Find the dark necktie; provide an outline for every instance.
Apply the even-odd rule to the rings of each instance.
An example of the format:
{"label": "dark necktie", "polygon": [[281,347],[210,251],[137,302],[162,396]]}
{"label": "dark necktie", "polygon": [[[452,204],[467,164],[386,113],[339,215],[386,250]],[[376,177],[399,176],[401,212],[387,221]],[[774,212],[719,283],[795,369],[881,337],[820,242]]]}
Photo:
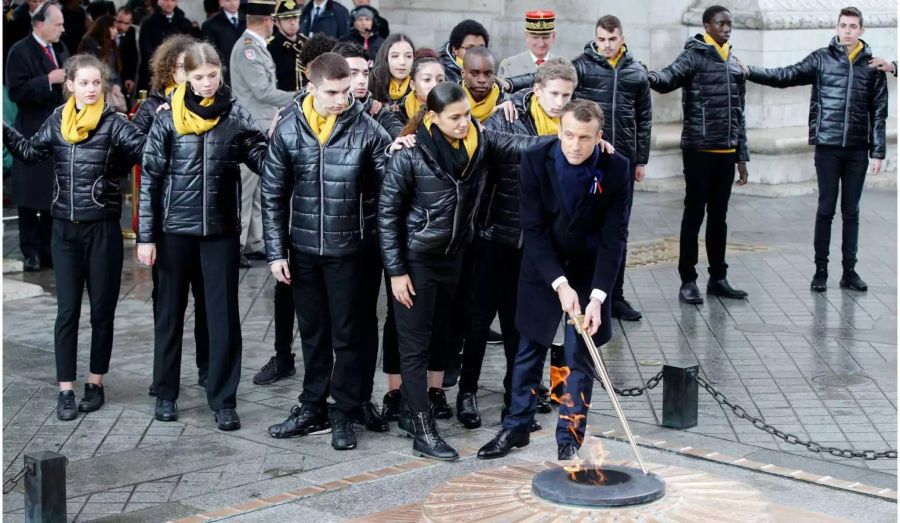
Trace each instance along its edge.
{"label": "dark necktie", "polygon": [[231,17],[232,25],[236,28],[238,28],[239,24],[238,18],[235,16],[236,17]]}

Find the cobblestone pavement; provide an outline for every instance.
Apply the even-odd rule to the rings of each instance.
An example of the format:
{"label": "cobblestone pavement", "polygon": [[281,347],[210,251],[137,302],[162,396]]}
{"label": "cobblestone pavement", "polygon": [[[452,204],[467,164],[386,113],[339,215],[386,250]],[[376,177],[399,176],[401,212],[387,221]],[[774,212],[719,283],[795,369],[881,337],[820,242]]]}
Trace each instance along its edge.
{"label": "cobblestone pavement", "polygon": [[[876,451],[897,447],[897,204],[895,190],[869,190],[862,201],[859,274],[870,283],[867,294],[839,290],[840,263],[833,263],[828,292],[814,295],[808,288],[813,269],[811,240],[816,203],[815,195],[769,199],[735,195],[729,212],[729,279],[751,295],[747,302],[710,298],[701,306],[680,305],[675,265],[682,198],[676,193],[638,193],[631,221],[632,266],[627,273],[626,296],[645,316],[641,322],[615,324],[613,340],[603,349],[613,382],[620,387],[638,385],[659,372],[659,363],[699,362],[704,377],[732,401],[784,431],[830,446]],[[152,371],[152,318],[149,302],[151,273],[127,256],[118,311],[112,369],[105,382],[108,404],[99,411],[66,423],[55,419],[54,363],[52,348],[55,301],[52,272],[8,274],[6,278],[39,284],[45,295],[3,303],[3,461],[5,478],[20,470],[24,452],[55,449],[69,457],[67,496],[70,520],[85,521],[114,515],[117,520],[152,521],[183,517],[298,488],[324,484],[370,471],[394,469],[411,459],[410,442],[395,431],[386,435],[360,431],[358,451],[333,452],[328,435],[276,441],[265,434],[265,427],[284,418],[302,388],[298,340],[298,375],[268,387],[253,386],[251,378],[272,353],[272,278],[263,261],[241,272],[240,292],[244,346],[243,372],[238,405],[244,428],[229,435],[216,430],[193,366],[193,318],[186,326],[179,422],[163,424],[152,420],[153,401],[146,393]],[[679,446],[698,448],[895,490],[897,460],[845,459],[814,453],[774,438],[721,407],[701,388],[698,426],[682,431],[661,428],[662,386],[640,397],[620,400],[636,431],[645,439],[665,439]],[[487,464],[469,458],[456,465],[438,464],[420,472],[424,481],[397,480],[406,490],[386,496],[375,471],[350,490],[372,505],[347,512],[347,496],[323,490],[309,501],[257,514],[257,521],[288,518],[336,520],[419,500],[438,482]],[[715,473],[740,475],[783,503],[810,507],[845,517],[881,521],[896,511],[896,503],[786,480],[786,484],[732,467],[722,467]],[[455,421],[441,423],[448,442],[472,454],[498,428],[504,363],[501,349],[488,349],[479,398],[486,426],[468,432]],[[590,424],[598,431],[620,428],[601,389],[596,387]],[[552,433],[545,429],[534,446],[517,458],[553,459]],[[89,335],[88,307],[84,307],[80,337],[79,380],[87,373]],[[20,519],[24,505],[21,485],[4,497],[4,515]],[[677,460],[689,467],[713,467],[699,460],[645,449],[657,463]],[[4,232],[4,257],[19,257],[14,224]],[[610,441],[616,459],[628,459],[628,448]],[[375,401],[385,393],[385,382],[380,372],[376,378]],[[831,252],[840,252],[839,215]],[[546,428],[554,425],[552,414],[539,417]],[[792,489],[806,489],[801,497],[784,495]]]}

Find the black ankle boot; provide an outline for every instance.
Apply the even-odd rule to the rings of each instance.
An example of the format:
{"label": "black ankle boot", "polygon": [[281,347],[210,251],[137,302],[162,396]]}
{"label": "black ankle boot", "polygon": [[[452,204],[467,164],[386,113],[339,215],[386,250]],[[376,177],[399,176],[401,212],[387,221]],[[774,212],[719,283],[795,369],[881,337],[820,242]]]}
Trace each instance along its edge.
{"label": "black ankle boot", "polygon": [[381,416],[388,422],[398,421],[400,413],[400,407],[402,398],[400,390],[393,390],[386,393],[383,399]]}
{"label": "black ankle boot", "polygon": [[854,269],[845,270],[839,283],[841,288],[862,292],[867,291],[867,283],[861,279]]}
{"label": "black ankle boot", "polygon": [[449,419],[453,416],[453,412],[447,401],[445,391],[440,388],[429,388],[428,391],[429,400],[431,405],[431,415],[436,419]]}
{"label": "black ankle boot", "polygon": [[57,413],[58,419],[64,421],[70,421],[77,418],[77,412],[74,391],[70,390],[60,391],[58,396]]}
{"label": "black ankle boot", "polygon": [[816,271],[813,277],[810,285],[810,289],[815,292],[824,292],[827,288],[827,281],[828,277],[827,266],[817,266]]}
{"label": "black ankle boot", "polygon": [[412,419],[414,430],[413,450],[417,455],[445,461],[453,461],[459,458],[458,453],[448,444],[441,437],[433,417],[429,413],[423,412],[412,414]]}
{"label": "black ankle boot", "polygon": [[468,429],[474,429],[481,427],[481,419],[477,403],[477,397],[475,392],[460,392],[457,397],[456,403],[458,420]]}

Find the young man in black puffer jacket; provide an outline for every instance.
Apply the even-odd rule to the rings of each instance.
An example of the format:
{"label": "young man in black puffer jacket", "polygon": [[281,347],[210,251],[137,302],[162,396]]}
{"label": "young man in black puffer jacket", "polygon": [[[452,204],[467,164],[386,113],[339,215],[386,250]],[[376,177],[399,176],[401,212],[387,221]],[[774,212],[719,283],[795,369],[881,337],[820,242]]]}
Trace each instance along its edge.
{"label": "young man in black puffer jacket", "polygon": [[747,183],[748,174],[746,164],[749,158],[745,126],[745,75],[733,53],[729,42],[732,26],[732,15],[727,8],[716,5],[706,9],[702,16],[705,32],[688,39],[684,50],[672,64],[659,71],[652,71],[647,75],[651,88],[664,94],[682,88],[683,126],[681,139],[686,187],[685,207],[681,226],[678,270],[682,281],[678,300],[691,304],[704,303],[697,284],[698,235],[705,213],[707,217],[706,245],[709,268],[708,294],[734,299],[745,299],[748,293],[731,287],[728,281],[725,254],[727,232],[726,217],[736,165],[740,176],[737,185]]}
{"label": "young man in black puffer jacket", "polygon": [[[364,260],[362,254],[366,235],[365,206],[368,191],[379,186],[391,140],[387,132],[350,97],[351,71],[345,57],[329,52],[319,56],[308,65],[309,91],[298,97],[277,126],[271,141],[262,177],[262,199],[264,234],[268,261],[275,278],[293,287],[306,372],[299,406],[294,406],[286,421],[269,427],[271,437],[285,438],[332,431],[332,446],[338,450],[354,449],[357,445],[351,422],[361,407],[359,373],[360,323],[356,309]],[[330,413],[326,409],[329,392],[335,403]]]}
{"label": "young man in black puffer jacket", "polygon": [[854,6],[840,10],[836,35],[827,47],[818,49],[797,64],[780,68],[768,69],[747,67],[749,81],[780,88],[812,84],[809,119],[809,145],[815,145],[815,162],[819,192],[818,210],[816,216],[814,242],[816,270],[810,288],[817,292],[826,291],[831,227],[840,191],[843,228],[842,259],[843,273],[839,286],[858,291],[867,291],[867,285],[856,272],[859,224],[859,204],[870,157],[873,175],[879,173],[886,151],[886,120],[888,112],[888,92],[884,72],[865,66],[872,57],[871,48],[859,38],[864,33],[862,13]]}

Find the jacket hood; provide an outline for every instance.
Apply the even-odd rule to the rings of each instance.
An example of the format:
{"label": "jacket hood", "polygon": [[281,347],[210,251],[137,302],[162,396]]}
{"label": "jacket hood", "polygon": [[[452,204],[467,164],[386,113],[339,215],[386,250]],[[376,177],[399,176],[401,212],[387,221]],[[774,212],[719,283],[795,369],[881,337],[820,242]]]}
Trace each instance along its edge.
{"label": "jacket hood", "polygon": [[[840,42],[838,36],[834,36],[831,40],[828,47],[829,52],[837,56],[841,56],[848,57],[844,47]],[[857,59],[857,62],[864,58],[874,56],[871,48],[864,40],[860,39],[860,42],[864,45]]]}
{"label": "jacket hood", "polygon": [[441,52],[440,50],[441,58],[443,59],[445,67],[449,66],[453,68],[457,71],[462,71],[458,64],[456,64],[454,56],[450,48],[450,44],[449,41],[441,46]]}
{"label": "jacket hood", "polygon": [[[596,43],[592,40],[585,45],[583,52],[585,56],[601,66],[606,68],[611,69],[610,65],[603,55],[596,48]],[[633,62],[633,57],[628,49],[627,44],[623,44],[625,52],[619,62],[623,68]]]}

